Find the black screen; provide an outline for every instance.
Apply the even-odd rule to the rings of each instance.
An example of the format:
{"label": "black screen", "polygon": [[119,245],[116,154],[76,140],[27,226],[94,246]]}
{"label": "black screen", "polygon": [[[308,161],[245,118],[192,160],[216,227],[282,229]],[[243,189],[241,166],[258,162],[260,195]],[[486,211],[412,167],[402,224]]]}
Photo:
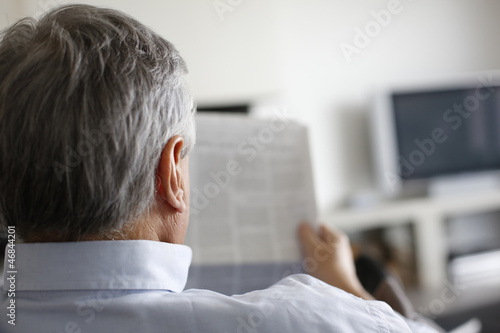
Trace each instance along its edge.
{"label": "black screen", "polygon": [[402,178],[406,180],[427,178],[435,176],[475,171],[500,169],[500,93],[498,87],[478,87],[480,88],[444,90],[413,93],[393,94],[392,99],[397,138],[399,173]]}
{"label": "black screen", "polygon": [[248,114],[250,106],[247,104],[243,104],[239,105],[232,105],[210,106],[198,106],[197,109],[198,112],[207,112],[228,113],[233,113]]}

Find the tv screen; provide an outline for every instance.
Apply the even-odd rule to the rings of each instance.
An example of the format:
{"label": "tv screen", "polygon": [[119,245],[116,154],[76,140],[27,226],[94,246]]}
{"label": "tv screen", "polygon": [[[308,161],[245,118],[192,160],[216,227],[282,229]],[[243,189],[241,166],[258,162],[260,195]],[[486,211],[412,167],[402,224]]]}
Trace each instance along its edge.
{"label": "tv screen", "polygon": [[397,154],[399,176],[404,180],[422,179],[436,176],[478,171],[500,169],[500,93],[498,87],[476,87],[469,89],[455,89],[406,93],[392,93],[391,97],[392,101],[393,118],[395,122]]}

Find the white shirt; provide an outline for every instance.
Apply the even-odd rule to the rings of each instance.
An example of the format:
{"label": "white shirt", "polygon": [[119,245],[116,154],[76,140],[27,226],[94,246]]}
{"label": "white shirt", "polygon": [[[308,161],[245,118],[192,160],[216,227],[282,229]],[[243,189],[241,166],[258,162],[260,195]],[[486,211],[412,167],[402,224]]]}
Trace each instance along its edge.
{"label": "white shirt", "polygon": [[[227,333],[288,332],[364,332],[398,333],[411,332],[434,332],[432,328],[406,321],[383,302],[363,300],[305,274],[289,276],[267,289],[229,297],[212,291],[195,289],[183,291],[191,258],[191,249],[186,246],[142,240],[130,241],[91,241],[87,242],[16,244],[15,297],[9,297],[9,291],[12,287],[9,271],[9,262],[5,261],[4,282],[0,296],[0,332],[92,333],[129,332],[208,332]],[[9,306],[11,299],[15,299],[15,326],[8,323]]]}

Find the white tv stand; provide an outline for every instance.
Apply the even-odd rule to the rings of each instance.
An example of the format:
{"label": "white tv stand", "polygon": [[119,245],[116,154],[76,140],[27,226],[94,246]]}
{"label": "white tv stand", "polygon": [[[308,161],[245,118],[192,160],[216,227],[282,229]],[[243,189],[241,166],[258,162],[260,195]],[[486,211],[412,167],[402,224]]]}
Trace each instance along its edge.
{"label": "white tv stand", "polygon": [[446,280],[447,253],[446,244],[445,222],[446,218],[459,215],[492,211],[500,209],[500,190],[488,190],[490,191],[479,192],[448,197],[434,197],[384,202],[373,208],[365,209],[354,209],[346,208],[329,211],[323,214],[321,221],[345,231],[359,231],[372,228],[407,223],[414,223],[417,267],[421,287],[426,290],[438,290]]}

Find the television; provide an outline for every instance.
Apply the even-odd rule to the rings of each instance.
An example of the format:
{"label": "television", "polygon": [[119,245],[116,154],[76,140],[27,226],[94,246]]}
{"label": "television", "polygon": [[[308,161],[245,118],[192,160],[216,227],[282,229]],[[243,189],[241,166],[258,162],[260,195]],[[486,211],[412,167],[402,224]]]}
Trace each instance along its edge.
{"label": "television", "polygon": [[394,85],[379,89],[375,95],[372,115],[373,153],[378,184],[380,188],[386,196],[394,197],[399,195],[409,188],[418,187],[440,179],[463,179],[464,175],[495,174],[500,170],[500,72],[488,72],[463,75],[459,77],[402,85]]}

